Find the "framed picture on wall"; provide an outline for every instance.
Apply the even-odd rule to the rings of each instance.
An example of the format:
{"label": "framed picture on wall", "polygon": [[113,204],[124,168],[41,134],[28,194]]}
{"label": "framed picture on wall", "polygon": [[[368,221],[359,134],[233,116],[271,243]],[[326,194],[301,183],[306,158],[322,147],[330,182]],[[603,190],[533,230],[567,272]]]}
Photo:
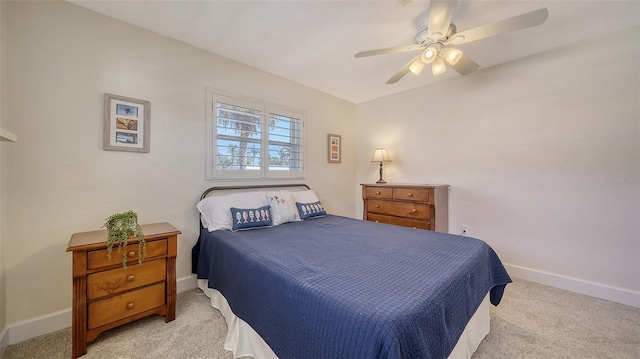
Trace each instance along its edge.
{"label": "framed picture on wall", "polygon": [[103,150],[112,150],[136,152],[149,152],[150,133],[150,102],[111,94],[105,93],[104,98],[104,137]]}
{"label": "framed picture on wall", "polygon": [[328,163],[341,163],[341,136],[334,134],[328,134]]}

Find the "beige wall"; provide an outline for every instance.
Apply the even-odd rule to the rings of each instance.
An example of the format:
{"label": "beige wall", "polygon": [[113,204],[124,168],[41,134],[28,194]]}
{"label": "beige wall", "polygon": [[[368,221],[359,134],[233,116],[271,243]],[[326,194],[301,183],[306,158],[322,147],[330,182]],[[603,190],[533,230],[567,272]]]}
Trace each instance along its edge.
{"label": "beige wall", "polygon": [[[360,104],[357,108],[358,156],[357,183],[376,181],[377,165],[368,163],[376,146],[387,146],[393,161],[386,166],[386,180],[391,182],[445,183],[450,185],[449,227],[451,233],[460,233],[461,224],[469,225],[470,235],[484,240],[494,247],[504,262],[544,275],[573,278],[584,284],[594,284],[604,290],[609,286],[618,288],[623,295],[630,294],[640,306],[640,220],[640,131],[640,85],[640,28],[636,27],[607,37],[571,46],[474,73],[466,77],[458,77],[437,85],[414,90]],[[363,209],[357,193],[356,198],[358,216]]]}
{"label": "beige wall", "polygon": [[[133,209],[143,223],[169,221],[184,233],[178,238],[178,278],[190,275],[190,250],[197,237],[197,199],[203,190],[218,183],[205,181],[205,87],[209,86],[304,110],[308,112],[308,178],[304,181],[313,187],[331,212],[353,216],[356,203],[343,199],[355,197],[355,105],[320,92],[89,11],[68,3],[12,2],[6,5],[7,69],[6,120],[21,140],[8,148],[7,209],[2,250],[5,254],[7,322],[11,323],[70,308],[71,304],[71,255],[64,252],[72,232],[99,229],[109,214]],[[102,151],[103,96],[105,92],[151,101],[151,150],[149,154]],[[344,142],[343,164],[328,164],[326,158],[326,133],[342,134]]]}

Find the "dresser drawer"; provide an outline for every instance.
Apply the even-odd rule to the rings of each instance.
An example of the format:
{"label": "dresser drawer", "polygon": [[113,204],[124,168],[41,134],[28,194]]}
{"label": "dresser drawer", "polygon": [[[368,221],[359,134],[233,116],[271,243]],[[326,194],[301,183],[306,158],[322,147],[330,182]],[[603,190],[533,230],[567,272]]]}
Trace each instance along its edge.
{"label": "dresser drawer", "polygon": [[88,304],[88,329],[93,329],[112,322],[161,306],[165,304],[165,283],[155,285],[101,300],[96,301]]}
{"label": "dresser drawer", "polygon": [[393,188],[375,187],[365,187],[364,190],[364,194],[365,198],[384,198],[389,199],[393,198]]}
{"label": "dresser drawer", "polygon": [[91,274],[87,278],[87,291],[88,299],[90,300],[121,292],[164,280],[166,276],[166,263],[165,258],[153,261],[130,265],[127,269],[119,268]]}
{"label": "dresser drawer", "polygon": [[367,220],[370,221],[378,223],[382,223],[389,224],[389,218],[391,217],[387,216],[369,213],[367,216]]}
{"label": "dresser drawer", "polygon": [[393,188],[393,198],[397,200],[401,200],[421,202],[429,202],[429,189],[421,189],[399,188]]}
{"label": "dresser drawer", "polygon": [[397,225],[407,227],[419,229],[432,229],[431,225],[431,221],[418,220],[405,218],[393,217],[389,217],[389,224]]}
{"label": "dresser drawer", "polygon": [[[117,245],[114,245],[111,255],[111,260],[107,260],[107,251],[106,249],[91,251],[87,253],[87,262],[88,269],[94,269],[121,264],[121,253],[118,252]],[[146,257],[150,258],[167,254],[167,239],[160,239],[162,240],[151,241],[147,242],[146,249]],[[127,247],[128,262],[137,262],[138,258],[138,245],[137,244],[129,244]]]}
{"label": "dresser drawer", "polygon": [[389,215],[409,218],[428,219],[430,218],[430,209],[428,204],[395,201],[375,200],[369,200],[367,204],[367,212],[372,213]]}
{"label": "dresser drawer", "polygon": [[420,229],[431,229],[431,221],[427,221],[421,220],[404,218],[389,216],[374,214],[368,214],[367,220],[379,223],[391,224],[396,225]]}

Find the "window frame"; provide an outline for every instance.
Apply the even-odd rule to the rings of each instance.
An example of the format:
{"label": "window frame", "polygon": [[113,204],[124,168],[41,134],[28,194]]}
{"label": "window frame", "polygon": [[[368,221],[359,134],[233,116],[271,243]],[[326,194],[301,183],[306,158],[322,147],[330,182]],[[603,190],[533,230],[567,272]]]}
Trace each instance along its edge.
{"label": "window frame", "polygon": [[[206,111],[205,115],[206,151],[206,180],[254,180],[259,179],[263,180],[276,179],[306,179],[307,167],[307,112],[301,110],[241,95],[210,87],[206,87]],[[221,102],[261,111],[261,136],[260,141],[261,151],[260,170],[239,170],[234,169],[226,170],[217,168],[217,143],[218,139],[217,126],[217,105],[220,99],[226,100]],[[269,126],[268,122],[271,114],[279,115],[297,119],[301,124],[301,138],[300,142],[302,169],[293,171],[289,170],[269,170]]]}

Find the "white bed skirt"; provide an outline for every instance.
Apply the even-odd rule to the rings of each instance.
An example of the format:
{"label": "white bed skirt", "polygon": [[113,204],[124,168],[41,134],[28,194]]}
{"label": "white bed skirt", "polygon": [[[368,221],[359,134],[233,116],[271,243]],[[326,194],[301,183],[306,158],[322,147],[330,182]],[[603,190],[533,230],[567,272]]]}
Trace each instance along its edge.
{"label": "white bed skirt", "polygon": [[[213,307],[219,310],[224,317],[228,327],[228,332],[224,345],[224,349],[232,352],[235,358],[249,356],[259,359],[265,359],[278,358],[268,345],[251,326],[235,315],[232,311],[226,299],[219,291],[209,288],[207,280],[199,279],[198,286],[210,300]],[[472,317],[448,358],[451,359],[469,359],[478,347],[480,343],[489,332],[490,326],[489,296],[488,293],[476,312]]]}

